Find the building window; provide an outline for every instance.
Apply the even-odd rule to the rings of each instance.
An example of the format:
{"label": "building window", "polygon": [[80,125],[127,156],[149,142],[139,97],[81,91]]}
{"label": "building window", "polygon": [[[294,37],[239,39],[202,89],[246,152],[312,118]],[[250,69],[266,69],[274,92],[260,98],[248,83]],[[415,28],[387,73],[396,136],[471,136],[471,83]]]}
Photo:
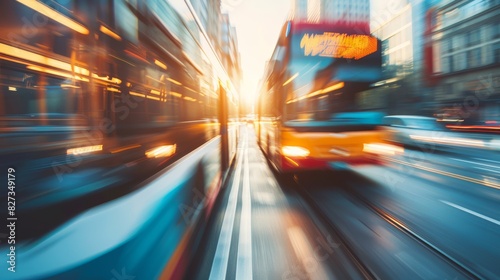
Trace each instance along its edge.
{"label": "building window", "polygon": [[497,23],[493,25],[493,36],[494,40],[496,38],[500,38],[500,23]]}
{"label": "building window", "polygon": [[467,52],[467,56],[468,66],[469,68],[482,66],[481,65],[481,48],[477,48]]}
{"label": "building window", "polygon": [[450,40],[444,39],[446,40],[443,40],[441,44],[441,48],[442,54],[446,54],[450,52]]}
{"label": "building window", "polygon": [[436,63],[435,69],[435,73],[439,73],[440,72],[445,73],[449,73],[450,71],[450,60],[449,56],[447,57],[443,57],[441,60],[441,70],[439,70],[439,68],[437,64]]}
{"label": "building window", "polygon": [[495,63],[500,63],[500,42],[498,42],[493,45],[494,62]]}
{"label": "building window", "polygon": [[453,55],[453,66],[452,70],[455,71],[460,71],[466,69],[466,53],[464,52],[460,52],[460,53]]}
{"label": "building window", "polygon": [[463,36],[462,34],[458,34],[454,36],[453,35],[451,42],[451,46],[450,50],[455,51],[453,50],[457,50],[463,47]]}
{"label": "building window", "polygon": [[476,45],[480,43],[480,29],[476,29],[471,31],[467,34],[467,40],[468,46]]}

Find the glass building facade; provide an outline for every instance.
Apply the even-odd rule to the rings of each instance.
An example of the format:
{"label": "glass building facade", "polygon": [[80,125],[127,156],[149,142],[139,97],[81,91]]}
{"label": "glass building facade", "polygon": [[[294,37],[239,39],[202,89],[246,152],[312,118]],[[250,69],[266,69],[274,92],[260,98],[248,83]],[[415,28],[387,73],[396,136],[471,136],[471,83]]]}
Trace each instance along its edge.
{"label": "glass building facade", "polygon": [[435,101],[442,113],[455,112],[468,123],[479,124],[486,122],[493,123],[500,123],[500,21],[500,0],[476,0],[470,1],[457,0],[453,1],[443,1],[435,10],[436,24],[432,34],[432,39],[434,66],[432,70],[433,77],[437,82],[434,92]]}

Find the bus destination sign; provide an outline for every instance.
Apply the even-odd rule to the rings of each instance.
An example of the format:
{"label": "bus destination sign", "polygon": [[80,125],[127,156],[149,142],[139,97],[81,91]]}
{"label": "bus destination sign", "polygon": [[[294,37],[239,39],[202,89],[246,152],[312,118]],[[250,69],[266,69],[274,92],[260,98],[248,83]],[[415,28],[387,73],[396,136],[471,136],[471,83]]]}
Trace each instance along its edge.
{"label": "bus destination sign", "polygon": [[323,34],[313,34],[305,33],[300,42],[300,48],[304,50],[304,56],[316,56],[351,59],[359,59],[377,51],[377,39],[374,37],[366,35],[350,35],[343,33],[324,32]]}

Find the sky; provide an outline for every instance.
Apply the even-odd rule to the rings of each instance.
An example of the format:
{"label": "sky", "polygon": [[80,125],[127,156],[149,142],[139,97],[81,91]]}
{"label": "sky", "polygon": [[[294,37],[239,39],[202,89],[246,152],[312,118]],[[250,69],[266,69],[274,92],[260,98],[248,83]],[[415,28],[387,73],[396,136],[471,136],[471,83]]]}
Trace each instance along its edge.
{"label": "sky", "polygon": [[[290,11],[292,0],[222,0],[222,9],[229,14],[231,24],[236,27],[238,39],[238,45],[241,57],[242,70],[243,76],[241,90],[241,95],[247,103],[254,101],[258,92],[259,81],[262,78],[266,62],[271,56],[278,38],[280,30]],[[371,0],[372,13],[375,11],[380,10],[385,0]],[[393,2],[402,0],[392,0]]]}
{"label": "sky", "polygon": [[241,89],[241,96],[249,102],[253,102],[258,92],[258,84],[263,75],[265,64],[272,54],[282,26],[289,12],[291,4],[291,0],[222,0],[223,8],[229,15],[231,23],[237,29],[238,43],[241,59],[243,77]]}

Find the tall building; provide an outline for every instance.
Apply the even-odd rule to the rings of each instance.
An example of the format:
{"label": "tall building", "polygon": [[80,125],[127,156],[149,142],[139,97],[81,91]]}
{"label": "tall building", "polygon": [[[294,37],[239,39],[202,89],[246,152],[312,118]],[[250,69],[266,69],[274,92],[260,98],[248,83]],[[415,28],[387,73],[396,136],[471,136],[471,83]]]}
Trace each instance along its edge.
{"label": "tall building", "polygon": [[370,20],[370,0],[321,0],[320,5],[320,17],[322,21],[329,22],[358,23],[365,23],[369,24]]}
{"label": "tall building", "polygon": [[293,0],[292,10],[293,18],[296,20],[312,22],[317,22],[334,23],[356,27],[369,34],[370,12],[370,0]]}
{"label": "tall building", "polygon": [[190,0],[191,4],[193,7],[194,11],[199,19],[201,24],[205,30],[209,38],[210,42],[216,51],[219,57],[222,58],[223,54],[221,50],[222,44],[221,21],[222,23],[221,4],[221,0]]}
{"label": "tall building", "polygon": [[240,68],[240,58],[238,50],[237,35],[235,27],[231,25],[230,20],[228,14],[222,14],[221,19],[221,57],[221,61],[227,73],[231,79],[234,85],[238,90],[241,71]]}
{"label": "tall building", "polygon": [[206,0],[190,0],[192,6],[204,29],[207,30],[208,24],[208,1]]}
{"label": "tall building", "polygon": [[439,0],[400,0],[385,7],[371,17],[371,33],[382,41],[382,60],[383,80],[376,84],[378,88],[374,91],[380,92],[381,98],[385,102],[384,106],[389,114],[420,114],[429,115],[433,114],[432,94],[433,88],[426,83],[425,73],[427,69],[425,63],[426,42],[429,37],[426,33],[427,15],[430,10]]}
{"label": "tall building", "polygon": [[221,42],[220,24],[221,20],[221,0],[190,0],[192,6],[196,14],[205,30],[206,31],[211,43],[216,50],[220,50]]}
{"label": "tall building", "polygon": [[308,0],[293,0],[292,9],[292,14],[294,19],[300,21],[306,21],[308,18],[308,9],[309,5],[308,4]]}
{"label": "tall building", "polygon": [[434,95],[435,100],[439,105],[444,113],[455,113],[466,122],[477,124],[481,122],[500,123],[500,24],[500,0],[448,0],[443,2],[434,9],[435,25],[432,31],[432,77],[437,85]]}

